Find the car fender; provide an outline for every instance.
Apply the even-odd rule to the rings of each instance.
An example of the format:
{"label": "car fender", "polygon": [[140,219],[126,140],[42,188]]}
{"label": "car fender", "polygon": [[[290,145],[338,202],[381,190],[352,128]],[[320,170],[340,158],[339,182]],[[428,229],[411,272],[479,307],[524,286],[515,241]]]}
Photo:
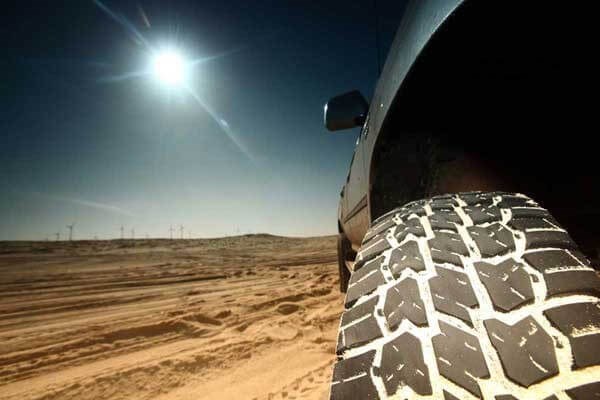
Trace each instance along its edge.
{"label": "car fender", "polygon": [[369,111],[369,129],[363,143],[366,169],[365,173],[368,180],[367,208],[369,213],[368,220],[372,221],[370,198],[371,180],[371,168],[373,152],[377,143],[378,137],[389,110],[401,86],[419,55],[436,32],[453,12],[463,4],[465,0],[415,0],[408,4],[400,23],[376,87]]}

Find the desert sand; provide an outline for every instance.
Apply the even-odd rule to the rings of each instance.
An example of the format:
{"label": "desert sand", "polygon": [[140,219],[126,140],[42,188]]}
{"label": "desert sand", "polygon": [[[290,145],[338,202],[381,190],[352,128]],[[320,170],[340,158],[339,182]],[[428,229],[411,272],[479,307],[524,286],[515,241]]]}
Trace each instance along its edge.
{"label": "desert sand", "polygon": [[335,238],[285,238],[267,235],[248,235],[221,239],[183,240],[135,240],[56,242],[0,242],[0,399],[327,399],[343,296],[338,291]]}

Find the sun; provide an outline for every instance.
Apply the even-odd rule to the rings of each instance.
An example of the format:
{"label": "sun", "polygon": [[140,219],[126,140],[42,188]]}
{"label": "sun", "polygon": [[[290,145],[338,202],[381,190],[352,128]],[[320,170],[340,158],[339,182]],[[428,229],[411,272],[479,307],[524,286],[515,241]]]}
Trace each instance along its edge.
{"label": "sun", "polygon": [[176,49],[167,49],[159,52],[155,55],[152,61],[152,68],[154,76],[162,83],[168,86],[173,87],[180,86],[184,83],[186,75],[186,64],[183,56]]}

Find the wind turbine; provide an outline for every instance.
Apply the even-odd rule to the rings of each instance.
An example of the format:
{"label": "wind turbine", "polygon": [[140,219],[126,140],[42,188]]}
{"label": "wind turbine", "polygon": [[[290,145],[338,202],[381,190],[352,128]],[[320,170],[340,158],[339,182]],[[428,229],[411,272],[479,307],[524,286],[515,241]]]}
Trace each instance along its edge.
{"label": "wind turbine", "polygon": [[180,237],[181,239],[185,238],[183,236],[184,226],[182,225],[180,225]]}
{"label": "wind turbine", "polygon": [[170,238],[172,241],[173,237],[173,234],[174,230],[172,224],[169,229],[170,234]]}
{"label": "wind turbine", "polygon": [[124,227],[122,226],[120,227],[121,239],[124,239]]}
{"label": "wind turbine", "polygon": [[65,226],[69,229],[69,237],[68,235],[69,239],[67,240],[72,241],[73,227],[74,229],[75,223],[73,223],[70,225]]}
{"label": "wind turbine", "polygon": [[60,232],[56,232],[58,233],[55,233],[56,239],[56,241],[60,241]]}
{"label": "wind turbine", "polygon": [[131,238],[134,239],[135,239],[135,230],[133,227],[131,230]]}

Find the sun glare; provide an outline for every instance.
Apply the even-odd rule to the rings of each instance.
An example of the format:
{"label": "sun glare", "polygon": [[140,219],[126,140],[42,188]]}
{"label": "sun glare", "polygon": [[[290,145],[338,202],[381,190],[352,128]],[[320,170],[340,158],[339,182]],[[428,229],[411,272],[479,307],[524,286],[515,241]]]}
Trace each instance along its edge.
{"label": "sun glare", "polygon": [[154,76],[162,83],[169,86],[178,86],[184,83],[186,71],[184,59],[181,54],[174,50],[171,49],[162,51],[155,55],[152,64]]}

